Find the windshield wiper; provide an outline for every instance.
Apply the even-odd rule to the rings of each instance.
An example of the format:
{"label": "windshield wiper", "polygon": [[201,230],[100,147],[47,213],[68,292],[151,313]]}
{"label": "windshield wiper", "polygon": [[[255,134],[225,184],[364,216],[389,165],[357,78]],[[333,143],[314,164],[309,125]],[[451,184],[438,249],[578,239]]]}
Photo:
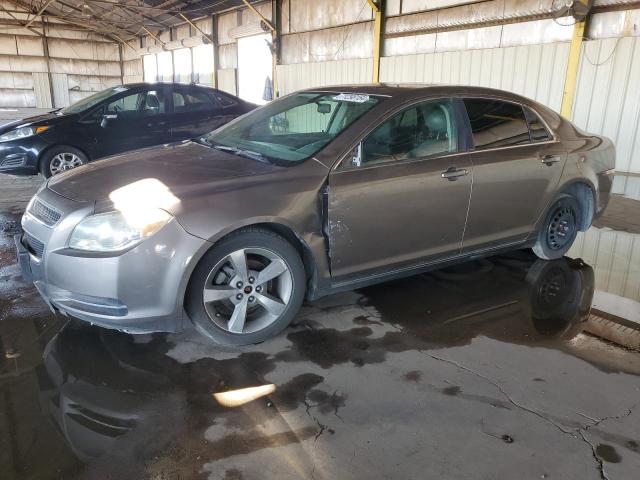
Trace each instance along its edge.
{"label": "windshield wiper", "polygon": [[204,145],[208,147],[212,147],[212,144],[203,136],[204,137],[200,137],[192,138],[191,141],[193,141],[202,145]]}
{"label": "windshield wiper", "polygon": [[216,149],[224,151],[227,151],[232,153],[236,153],[239,149],[235,147],[231,147],[219,144],[208,144],[211,146]]}
{"label": "windshield wiper", "polygon": [[258,152],[254,152],[249,150],[240,150],[240,149],[235,153],[238,155],[242,156],[259,161],[263,163],[271,163],[266,156]]}
{"label": "windshield wiper", "polygon": [[271,163],[267,157],[261,153],[229,146],[218,144],[214,144],[216,145],[212,145],[213,148],[247,158],[251,159],[265,163]]}

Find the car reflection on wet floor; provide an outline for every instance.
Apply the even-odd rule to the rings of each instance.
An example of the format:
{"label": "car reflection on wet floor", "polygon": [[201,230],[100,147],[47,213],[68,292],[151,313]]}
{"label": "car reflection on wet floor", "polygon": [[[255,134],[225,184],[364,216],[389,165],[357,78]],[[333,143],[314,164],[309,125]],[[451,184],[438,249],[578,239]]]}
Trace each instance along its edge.
{"label": "car reflection on wet floor", "polygon": [[0,478],[429,478],[633,478],[640,464],[639,434],[640,358],[637,351],[592,336],[594,313],[590,311],[599,282],[599,269],[578,258],[544,262],[525,251],[478,261],[324,299],[305,306],[293,325],[275,340],[244,348],[215,348],[190,330],[181,334],[132,336],[54,317],[41,306],[32,288],[19,283],[16,267],[5,243],[0,243],[0,314],[0,347],[4,354],[0,361]]}

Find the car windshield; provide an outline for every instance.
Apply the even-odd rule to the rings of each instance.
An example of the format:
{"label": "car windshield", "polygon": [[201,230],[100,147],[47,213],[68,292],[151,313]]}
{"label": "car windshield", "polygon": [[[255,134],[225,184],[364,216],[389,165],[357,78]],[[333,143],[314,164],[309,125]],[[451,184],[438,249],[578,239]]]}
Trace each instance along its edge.
{"label": "car windshield", "polygon": [[91,108],[106,99],[116,94],[127,90],[127,88],[123,86],[117,86],[99,92],[83,99],[69,106],[62,110],[62,113],[69,114],[81,113]]}
{"label": "car windshield", "polygon": [[250,113],[236,121],[203,137],[201,141],[213,147],[242,156],[284,165],[303,161],[315,154],[352,123],[380,102],[380,98],[364,94],[313,92],[302,92],[285,97]]}

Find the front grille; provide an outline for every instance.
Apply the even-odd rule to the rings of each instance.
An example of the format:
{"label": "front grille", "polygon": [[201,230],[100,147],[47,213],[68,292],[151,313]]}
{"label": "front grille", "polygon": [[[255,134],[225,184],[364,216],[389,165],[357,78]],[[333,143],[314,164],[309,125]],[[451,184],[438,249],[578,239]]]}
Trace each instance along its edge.
{"label": "front grille", "polygon": [[43,257],[45,247],[44,243],[32,236],[25,232],[23,233],[22,242],[27,249],[34,255],[39,258]]}
{"label": "front grille", "polygon": [[60,219],[62,215],[60,212],[48,206],[38,199],[36,198],[29,209],[29,213],[46,225],[51,226],[55,225]]}

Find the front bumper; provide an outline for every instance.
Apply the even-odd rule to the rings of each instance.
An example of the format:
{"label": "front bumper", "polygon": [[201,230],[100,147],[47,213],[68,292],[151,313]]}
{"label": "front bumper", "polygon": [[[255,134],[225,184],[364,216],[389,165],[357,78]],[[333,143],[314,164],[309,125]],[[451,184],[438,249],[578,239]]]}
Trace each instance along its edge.
{"label": "front bumper", "polygon": [[7,142],[0,142],[0,173],[4,173],[20,175],[36,175],[38,172],[38,159],[41,152],[49,145],[39,135],[34,136]]}
{"label": "front bumper", "polygon": [[191,267],[191,260],[198,257],[198,252],[207,248],[207,242],[189,234],[174,219],[153,236],[131,249],[117,255],[95,254],[69,249],[67,245],[70,234],[80,220],[93,212],[93,204],[83,204],[66,199],[45,188],[38,195],[38,199],[61,210],[62,217],[54,226],[46,225],[27,212],[22,219],[24,235],[15,237],[18,258],[24,278],[32,281],[45,301],[51,308],[64,314],[100,326],[135,333],[181,330],[183,322],[183,297]]}

